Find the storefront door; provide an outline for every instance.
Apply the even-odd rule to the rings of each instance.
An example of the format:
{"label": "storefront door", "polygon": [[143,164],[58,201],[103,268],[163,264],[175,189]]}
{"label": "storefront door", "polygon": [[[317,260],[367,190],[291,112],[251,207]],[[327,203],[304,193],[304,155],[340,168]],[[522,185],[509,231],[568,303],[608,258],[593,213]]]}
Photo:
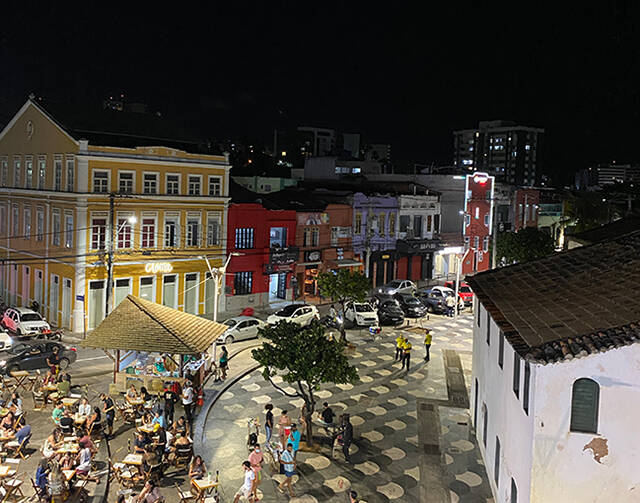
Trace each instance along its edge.
{"label": "storefront door", "polygon": [[34,297],[35,301],[39,304],[41,312],[44,312],[43,299],[43,283],[42,279],[43,277],[43,273],[40,269],[35,271],[36,277],[35,275],[34,290]]}
{"label": "storefront door", "polygon": [[62,302],[62,315],[61,326],[67,328],[71,328],[71,287],[72,283],[70,279],[65,278],[63,279]]}
{"label": "storefront door", "polygon": [[163,277],[162,304],[165,306],[173,308],[177,308],[177,279],[176,275],[166,275]]}
{"label": "storefront door", "polygon": [[131,292],[131,279],[127,278],[120,279],[116,279],[115,284],[115,303],[114,307],[117,307],[122,300]]}
{"label": "storefront door", "polygon": [[104,317],[105,298],[104,281],[91,281],[89,284],[89,297],[88,308],[89,312],[88,325],[88,329],[93,329],[101,322]]}
{"label": "storefront door", "polygon": [[29,304],[30,288],[30,278],[31,268],[28,266],[23,266],[22,299],[22,303],[25,307]]}
{"label": "storefront door", "polygon": [[215,285],[213,280],[211,276],[211,273],[207,272],[206,274],[205,291],[205,314],[213,314],[214,308],[214,291]]}
{"label": "storefront door", "polygon": [[49,305],[49,309],[48,320],[50,325],[54,326],[58,326],[59,295],[60,286],[59,281],[59,276],[51,274],[51,279],[49,297],[50,302]]}
{"label": "storefront door", "polygon": [[193,314],[197,314],[198,290],[198,277],[197,273],[190,273],[185,275],[185,286],[184,307],[184,311]]}

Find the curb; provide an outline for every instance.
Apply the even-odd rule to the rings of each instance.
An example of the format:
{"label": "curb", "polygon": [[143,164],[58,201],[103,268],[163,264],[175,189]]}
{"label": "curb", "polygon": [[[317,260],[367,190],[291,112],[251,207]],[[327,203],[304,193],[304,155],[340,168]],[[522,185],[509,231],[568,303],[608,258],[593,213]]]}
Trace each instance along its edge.
{"label": "curb", "polygon": [[204,436],[204,428],[206,421],[211,409],[216,403],[221,395],[247,375],[261,367],[261,365],[256,363],[256,364],[250,366],[228,382],[214,394],[206,399],[196,419],[194,427],[194,435],[193,439],[195,452],[202,451],[203,440]]}

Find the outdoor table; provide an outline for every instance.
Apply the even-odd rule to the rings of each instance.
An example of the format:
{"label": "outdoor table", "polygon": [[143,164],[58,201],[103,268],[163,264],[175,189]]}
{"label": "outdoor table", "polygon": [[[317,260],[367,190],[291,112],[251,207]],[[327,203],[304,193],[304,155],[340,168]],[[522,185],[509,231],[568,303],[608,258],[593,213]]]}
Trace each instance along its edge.
{"label": "outdoor table", "polygon": [[16,390],[20,388],[21,387],[26,391],[28,391],[26,387],[25,386],[24,381],[30,376],[29,372],[22,370],[17,370],[19,371],[14,371],[10,372],[10,375],[16,380],[15,387]]}
{"label": "outdoor table", "polygon": [[203,500],[206,495],[214,488],[218,486],[218,483],[212,478],[207,477],[202,479],[192,479],[191,482],[197,493],[196,500],[199,501]]}
{"label": "outdoor table", "polygon": [[79,400],[78,398],[63,398],[62,401],[63,405],[68,406],[72,406],[76,404]]}
{"label": "outdoor table", "polygon": [[70,482],[73,477],[74,477],[76,473],[76,469],[72,469],[70,470],[62,470],[63,473],[67,482]]}
{"label": "outdoor table", "polygon": [[139,406],[144,404],[145,403],[143,399],[141,398],[133,398],[127,395],[126,394],[126,399],[129,404],[133,406]]}
{"label": "outdoor table", "polygon": [[85,423],[87,419],[87,416],[81,415],[76,414],[74,420],[74,421],[76,425],[81,425]]}
{"label": "outdoor table", "polygon": [[65,443],[64,445],[56,450],[56,453],[61,454],[66,453],[77,454],[80,450],[78,444],[74,443]]}
{"label": "outdoor table", "polygon": [[10,436],[4,433],[0,433],[0,442],[6,442],[14,439],[14,436]]}
{"label": "outdoor table", "polygon": [[6,465],[0,465],[0,478],[4,478],[8,476],[12,468],[10,466]]}
{"label": "outdoor table", "polygon": [[144,425],[137,427],[137,430],[144,433],[151,434],[154,432],[154,428],[153,425],[147,426],[149,425]]}
{"label": "outdoor table", "polygon": [[57,386],[54,384],[47,384],[42,386],[42,390],[44,391],[48,391],[53,392],[57,391]]}
{"label": "outdoor table", "polygon": [[63,442],[75,442],[78,440],[76,436],[66,436],[68,437],[63,437]]}
{"label": "outdoor table", "polygon": [[127,465],[131,465],[137,467],[139,473],[142,474],[142,470],[143,456],[140,454],[132,454],[130,453],[123,459],[123,463]]}
{"label": "outdoor table", "polygon": [[6,408],[2,407],[4,408],[0,409],[0,418],[3,418],[8,414],[9,410],[10,409]]}

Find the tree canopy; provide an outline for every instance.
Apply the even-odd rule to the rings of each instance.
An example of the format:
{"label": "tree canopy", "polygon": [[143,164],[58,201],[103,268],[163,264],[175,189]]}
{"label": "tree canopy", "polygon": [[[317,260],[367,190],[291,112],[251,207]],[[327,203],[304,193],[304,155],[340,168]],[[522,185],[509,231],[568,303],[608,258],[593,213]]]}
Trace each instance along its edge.
{"label": "tree canopy", "polygon": [[[294,323],[280,322],[275,325],[267,326],[260,330],[260,334],[265,340],[262,347],[252,351],[253,358],[263,366],[262,376],[286,396],[303,398],[306,405],[307,441],[312,443],[312,422],[311,417],[315,409],[315,393],[323,383],[343,384],[356,382],[358,378],[357,369],[351,365],[344,351],[344,344],[326,338],[324,327],[316,322],[307,327],[302,327]],[[294,392],[277,385],[272,378],[276,375],[280,376],[284,383],[290,384]]]}
{"label": "tree canopy", "polygon": [[499,262],[506,264],[510,264],[516,262],[524,262],[546,256],[552,254],[555,248],[553,237],[548,233],[540,230],[534,227],[526,227],[515,233],[511,232],[505,232],[498,235],[497,241],[496,254]]}
{"label": "tree canopy", "polygon": [[[370,280],[364,276],[361,272],[342,269],[336,274],[332,272],[322,273],[318,276],[318,286],[322,296],[331,298],[341,304],[343,313],[345,308],[345,304],[350,301],[357,302],[361,302],[365,300],[370,290],[371,286]],[[342,324],[340,330],[342,340],[346,340],[346,334],[344,328],[344,324]]]}

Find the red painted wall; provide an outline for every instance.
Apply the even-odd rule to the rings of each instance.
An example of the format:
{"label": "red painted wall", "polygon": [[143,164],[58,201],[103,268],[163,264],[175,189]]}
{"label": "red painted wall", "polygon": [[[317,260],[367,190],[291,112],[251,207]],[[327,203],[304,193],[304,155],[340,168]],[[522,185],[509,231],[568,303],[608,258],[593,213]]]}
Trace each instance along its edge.
{"label": "red painted wall", "polygon": [[489,269],[490,262],[489,243],[492,223],[491,219],[493,188],[494,178],[479,173],[467,176],[467,185],[464,231],[465,245],[468,249],[463,259],[462,274],[472,274]]}
{"label": "red painted wall", "polygon": [[405,257],[400,257],[397,262],[397,278],[399,279],[410,279],[408,278],[407,278],[408,262],[408,257],[404,256]]}

